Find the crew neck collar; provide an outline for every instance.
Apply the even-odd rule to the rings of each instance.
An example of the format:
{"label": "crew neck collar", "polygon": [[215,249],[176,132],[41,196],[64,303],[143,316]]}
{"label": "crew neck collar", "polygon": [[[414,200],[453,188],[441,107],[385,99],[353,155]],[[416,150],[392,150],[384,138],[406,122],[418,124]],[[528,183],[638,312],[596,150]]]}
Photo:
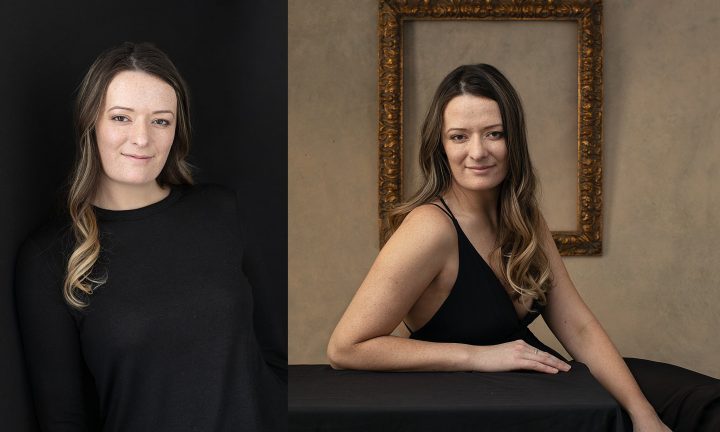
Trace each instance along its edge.
{"label": "crew neck collar", "polygon": [[172,184],[170,194],[161,200],[146,206],[134,209],[124,210],[111,210],[98,207],[92,206],[98,220],[109,221],[136,220],[145,218],[161,211],[173,204],[182,194],[180,187]]}

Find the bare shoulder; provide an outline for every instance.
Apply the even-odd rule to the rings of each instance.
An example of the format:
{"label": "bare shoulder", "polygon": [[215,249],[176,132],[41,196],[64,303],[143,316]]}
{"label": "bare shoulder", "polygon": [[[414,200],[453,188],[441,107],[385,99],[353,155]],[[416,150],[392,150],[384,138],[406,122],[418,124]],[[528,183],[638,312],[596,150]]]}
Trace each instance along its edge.
{"label": "bare shoulder", "polygon": [[388,243],[394,243],[400,240],[412,247],[427,246],[436,248],[453,247],[457,242],[455,228],[451,219],[445,212],[435,205],[426,204],[417,207],[407,214],[401,225],[391,238]]}
{"label": "bare shoulder", "polygon": [[434,203],[427,203],[418,206],[408,213],[407,220],[411,218],[426,218],[437,222],[437,221],[441,220],[447,222],[448,226],[452,227],[452,222],[450,218],[446,212]]}

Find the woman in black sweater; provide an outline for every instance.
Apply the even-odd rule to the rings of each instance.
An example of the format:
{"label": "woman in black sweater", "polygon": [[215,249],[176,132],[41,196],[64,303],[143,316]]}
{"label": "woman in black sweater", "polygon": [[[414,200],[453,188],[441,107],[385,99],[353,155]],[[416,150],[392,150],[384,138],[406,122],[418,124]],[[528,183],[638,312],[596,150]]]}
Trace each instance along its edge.
{"label": "woman in black sweater", "polygon": [[168,57],[152,45],[125,43],[102,54],[90,68],[79,89],[76,110],[78,152],[67,203],[68,217],[39,230],[24,243],[17,262],[16,299],[23,343],[38,420],[43,431],[190,431],[283,430],[286,386],[267,364],[254,333],[251,285],[258,289],[251,247],[244,243],[239,202],[233,192],[217,186],[194,186],[187,158],[190,142],[189,101],[185,83]]}

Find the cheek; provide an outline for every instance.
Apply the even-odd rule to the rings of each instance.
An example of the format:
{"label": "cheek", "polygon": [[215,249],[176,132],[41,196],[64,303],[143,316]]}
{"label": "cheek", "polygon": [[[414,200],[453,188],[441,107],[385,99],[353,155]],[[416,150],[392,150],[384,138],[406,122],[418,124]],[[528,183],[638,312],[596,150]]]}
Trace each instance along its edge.
{"label": "cheek", "polygon": [[156,151],[166,157],[168,155],[173,143],[175,136],[174,128],[171,130],[165,130],[161,131],[157,136],[155,142]]}
{"label": "cheek", "polygon": [[503,141],[499,141],[501,142],[497,142],[493,152],[494,155],[496,160],[502,163],[503,163],[507,162],[507,158],[508,154],[506,143]]}
{"label": "cheek", "polygon": [[103,127],[102,125],[97,125],[95,135],[97,146],[101,160],[105,165],[111,158],[117,148],[121,146],[124,141],[123,135],[116,130],[112,128]]}
{"label": "cheek", "polygon": [[118,135],[117,131],[112,128],[108,128],[102,124],[98,124],[96,127],[95,138],[96,136],[96,141],[100,150],[107,149],[113,146],[118,140]]}
{"label": "cheek", "polygon": [[459,146],[453,146],[443,143],[443,149],[448,161],[451,168],[452,168],[462,161],[464,157],[459,150]]}
{"label": "cheek", "polygon": [[504,138],[500,140],[496,141],[492,144],[494,144],[495,151],[498,155],[502,154],[503,156],[507,155],[507,144]]}
{"label": "cheek", "polygon": [[503,142],[501,146],[498,150],[496,159],[501,162],[502,168],[502,177],[505,178],[509,170],[508,157],[508,152],[506,144]]}

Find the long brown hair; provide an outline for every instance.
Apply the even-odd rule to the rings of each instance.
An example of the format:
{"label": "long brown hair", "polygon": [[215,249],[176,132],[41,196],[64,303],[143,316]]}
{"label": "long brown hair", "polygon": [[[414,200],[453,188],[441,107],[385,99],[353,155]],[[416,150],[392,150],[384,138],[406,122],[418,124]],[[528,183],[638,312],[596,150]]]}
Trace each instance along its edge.
{"label": "long brown hair", "polygon": [[95,126],[109,84],[118,73],[124,71],[141,71],[157,77],[169,84],[175,91],[177,99],[177,126],[174,139],[166,163],[156,180],[159,186],[189,184],[193,183],[190,166],[185,159],[189,153],[191,133],[189,98],[187,86],[176,68],[166,54],[151,44],[126,42],[102,53],[90,67],[79,87],[75,108],[75,124],[77,149],[74,167],[70,177],[70,187],[67,200],[68,211],[71,218],[75,244],[74,249],[69,256],[63,290],[65,300],[71,307],[82,308],[87,305],[87,298],[98,285],[104,284],[108,275],[93,275],[93,268],[100,254],[100,244],[98,226],[92,204],[102,170],[96,138]]}
{"label": "long brown hair", "polygon": [[452,175],[442,142],[443,115],[448,102],[459,95],[473,95],[491,99],[497,102],[501,115],[508,153],[508,171],[504,180],[499,186],[497,242],[493,254],[500,256],[502,281],[514,291],[514,298],[527,297],[545,304],[547,291],[551,288],[552,280],[548,259],[541,246],[539,231],[541,218],[535,195],[537,182],[528,151],[524,115],[520,99],[515,90],[503,74],[493,66],[485,64],[459,66],[444,78],[435,93],[421,130],[420,165],[425,180],[419,190],[406,202],[399,205],[390,212],[385,222],[383,236],[385,242],[399,226],[410,211],[419,206],[433,201],[448,191],[452,184]]}

